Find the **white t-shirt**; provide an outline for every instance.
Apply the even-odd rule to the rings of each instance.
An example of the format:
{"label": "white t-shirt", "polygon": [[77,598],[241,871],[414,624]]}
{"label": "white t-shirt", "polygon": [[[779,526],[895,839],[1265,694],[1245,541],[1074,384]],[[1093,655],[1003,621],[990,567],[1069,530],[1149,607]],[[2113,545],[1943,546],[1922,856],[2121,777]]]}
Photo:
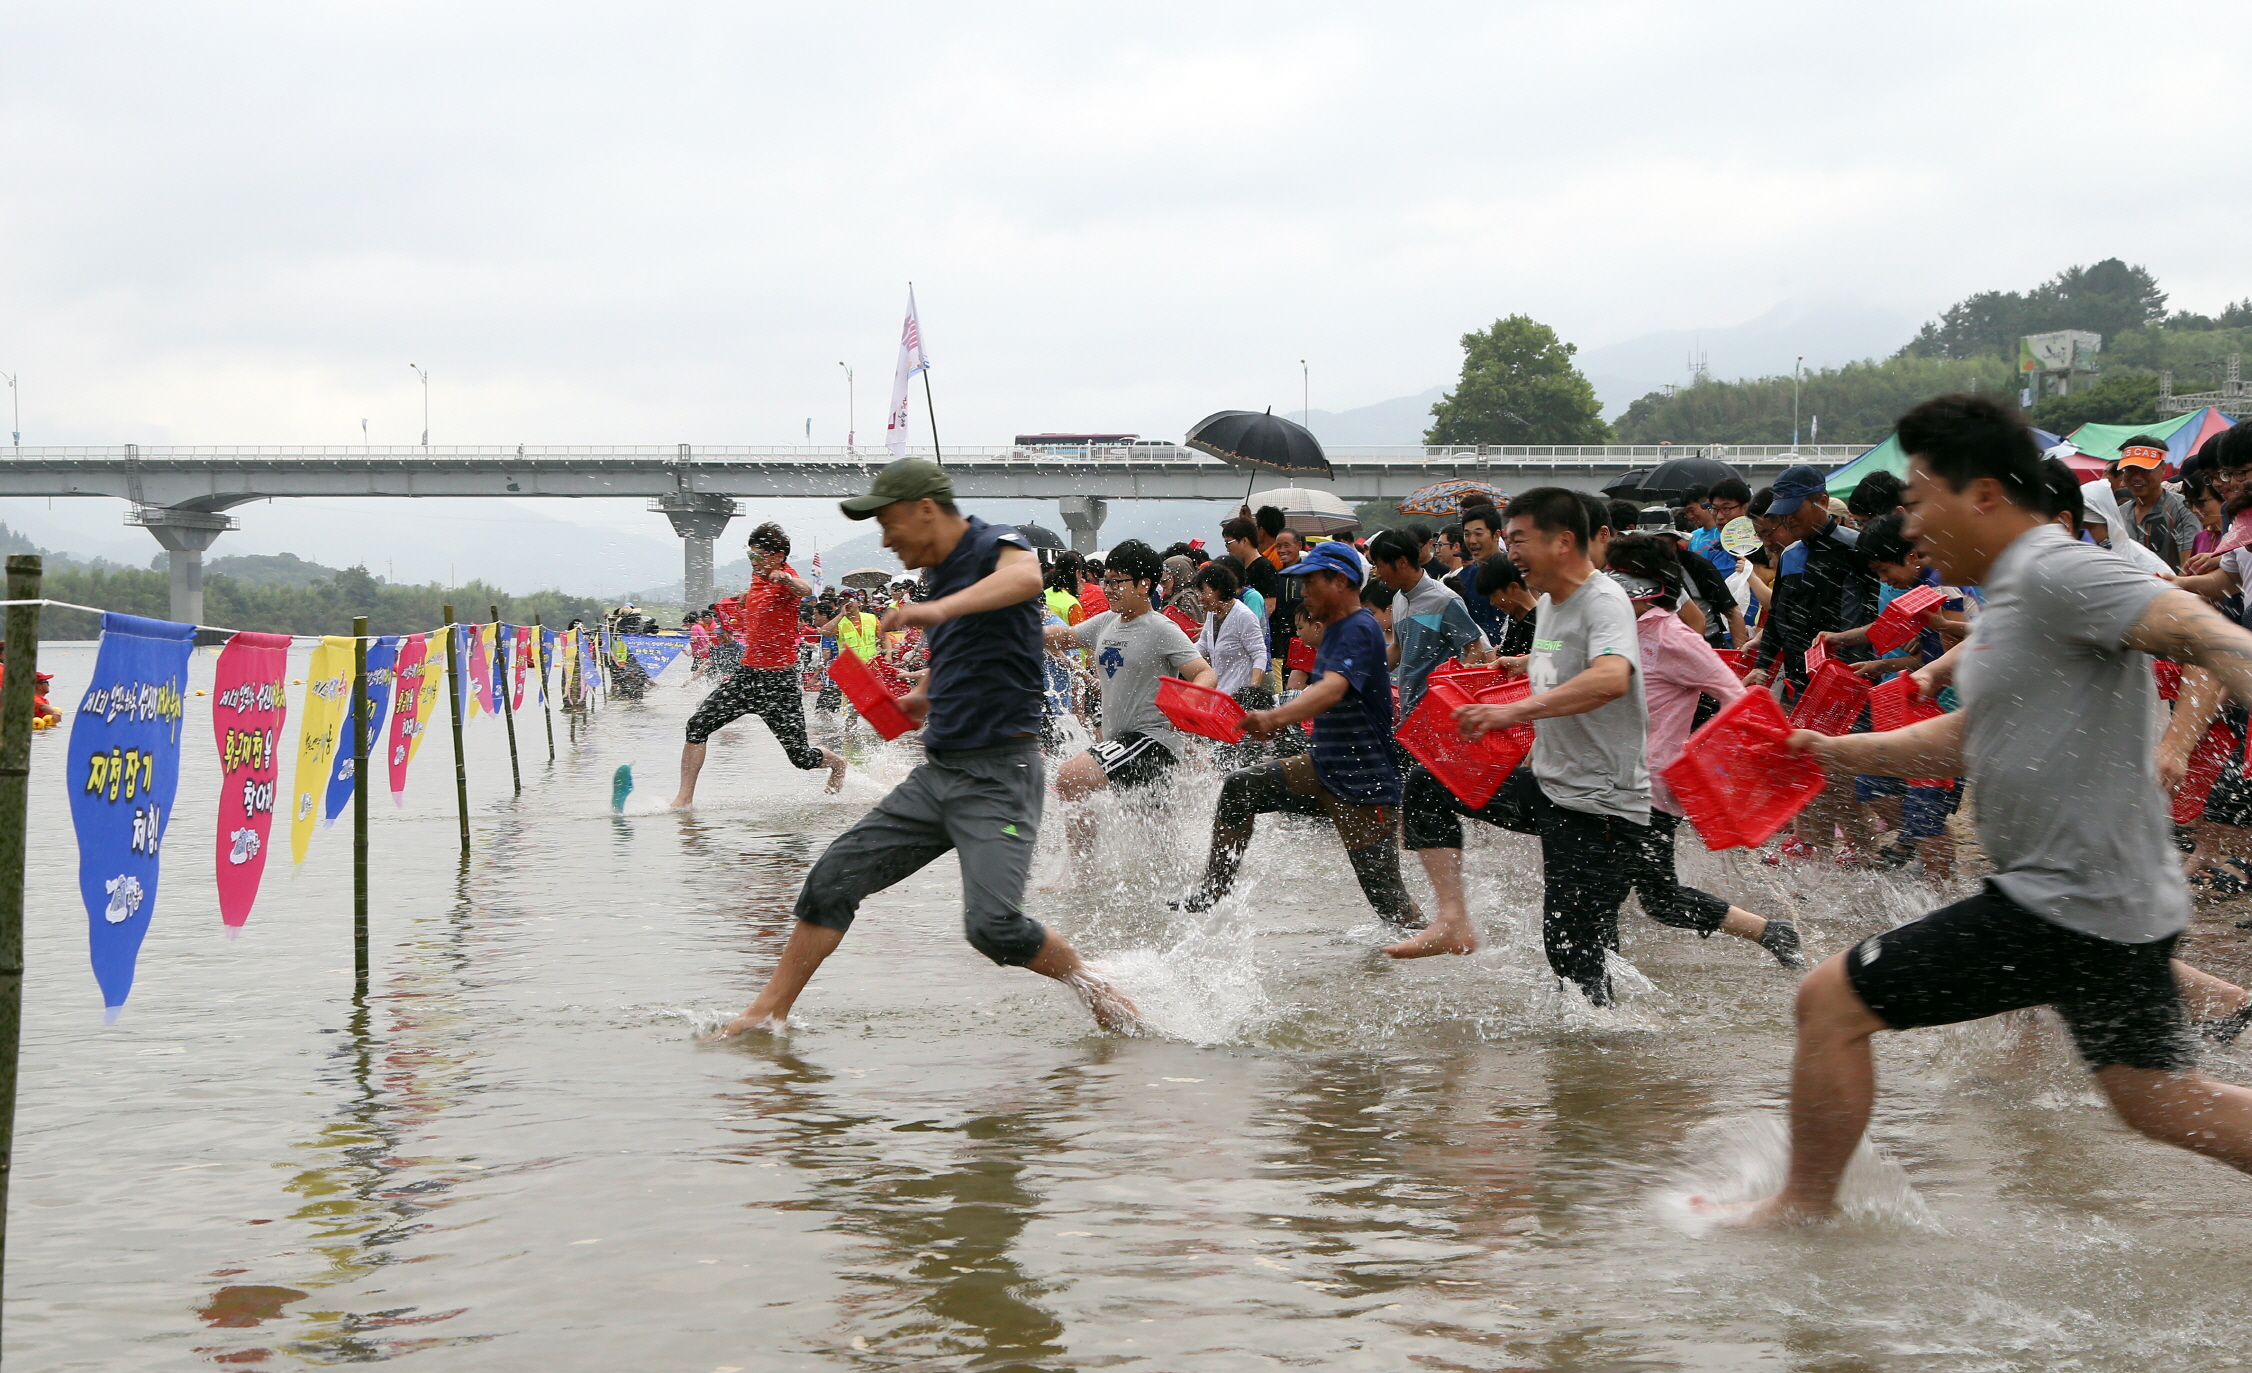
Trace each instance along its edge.
{"label": "white t-shirt", "polygon": [[1242,600],[1230,600],[1226,610],[1218,615],[1206,615],[1197,642],[1199,653],[1214,669],[1217,689],[1232,694],[1251,685],[1268,661],[1268,647],[1265,622]]}

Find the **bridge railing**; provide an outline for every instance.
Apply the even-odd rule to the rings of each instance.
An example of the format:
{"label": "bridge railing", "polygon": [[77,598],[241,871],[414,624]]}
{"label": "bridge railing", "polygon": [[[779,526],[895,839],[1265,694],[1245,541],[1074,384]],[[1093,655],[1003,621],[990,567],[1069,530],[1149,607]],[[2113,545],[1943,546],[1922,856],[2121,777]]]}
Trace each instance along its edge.
{"label": "bridge railing", "polygon": [[[690,465],[744,463],[871,465],[890,460],[886,448],[803,445],[708,446],[678,445],[270,446],[168,446],[136,445],[0,448],[0,462],[72,463],[227,464],[549,464]],[[1333,464],[1351,466],[1645,467],[1676,457],[1703,456],[1760,467],[1804,461],[1819,466],[1844,463],[1864,452],[1866,445],[1812,444],[1795,448],[1785,445],[1611,445],[1333,446],[1325,450]],[[1203,465],[1217,461],[1198,451],[1168,442],[1064,446],[949,446],[942,455],[947,463],[1133,466]],[[911,456],[932,457],[932,448],[909,447]]]}

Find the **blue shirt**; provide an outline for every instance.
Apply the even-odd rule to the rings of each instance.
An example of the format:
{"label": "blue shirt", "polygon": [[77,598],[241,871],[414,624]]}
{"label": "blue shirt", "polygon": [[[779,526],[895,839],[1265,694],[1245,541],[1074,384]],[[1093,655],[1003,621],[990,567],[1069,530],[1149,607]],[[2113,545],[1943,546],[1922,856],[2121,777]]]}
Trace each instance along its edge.
{"label": "blue shirt", "polygon": [[1688,536],[1688,547],[1690,551],[1703,557],[1725,576],[1733,575],[1736,570],[1736,558],[1722,546],[1720,530],[1716,527],[1692,531]]}
{"label": "blue shirt", "polygon": [[1393,699],[1384,634],[1371,613],[1364,606],[1324,629],[1311,678],[1315,682],[1332,673],[1343,676],[1348,688],[1343,699],[1313,719],[1310,753],[1316,773],[1326,788],[1342,800],[1356,805],[1399,804],[1402,789],[1392,750]]}
{"label": "blue shirt", "polygon": [[[954,619],[924,630],[931,668],[927,686],[930,709],[923,729],[925,748],[961,750],[988,747],[1013,736],[1037,734],[1043,722],[1045,696],[1039,598],[1037,594],[1018,604]],[[1002,544],[1029,550],[1029,544],[1013,527],[989,524],[975,516],[949,556],[930,572],[925,598],[934,600],[965,589],[994,571]]]}

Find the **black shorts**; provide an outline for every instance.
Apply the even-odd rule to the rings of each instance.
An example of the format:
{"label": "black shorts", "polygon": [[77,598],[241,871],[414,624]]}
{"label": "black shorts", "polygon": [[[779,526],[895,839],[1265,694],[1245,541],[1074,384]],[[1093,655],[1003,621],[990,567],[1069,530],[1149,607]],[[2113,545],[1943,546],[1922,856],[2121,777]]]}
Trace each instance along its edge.
{"label": "black shorts", "polygon": [[2143,944],[2121,943],[2074,931],[2026,911],[1989,883],[1978,894],[1860,943],[1846,954],[1846,975],[1863,1002],[1893,1030],[1966,1022],[2032,1006],[2052,1005],[2066,1022],[2082,1059],[2092,1069],[2115,1065],[2158,1071],[2183,1071],[2194,1065],[2197,1053],[2170,966],[2176,935]]}
{"label": "black shorts", "polygon": [[1087,751],[1102,768],[1107,782],[1116,788],[1144,785],[1163,779],[1178,763],[1171,751],[1153,737],[1139,731],[1129,731],[1094,745]]}

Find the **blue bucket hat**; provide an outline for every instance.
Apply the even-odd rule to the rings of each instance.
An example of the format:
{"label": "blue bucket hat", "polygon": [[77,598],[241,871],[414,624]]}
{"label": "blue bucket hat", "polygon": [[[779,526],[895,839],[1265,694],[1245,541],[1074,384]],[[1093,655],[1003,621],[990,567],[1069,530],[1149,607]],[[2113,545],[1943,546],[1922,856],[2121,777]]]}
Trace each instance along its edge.
{"label": "blue bucket hat", "polygon": [[1800,464],[1786,469],[1772,485],[1773,498],[1767,515],[1777,517],[1793,514],[1808,498],[1817,497],[1827,501],[1827,486],[1824,474],[1815,466]]}
{"label": "blue bucket hat", "polygon": [[1333,540],[1318,544],[1303,554],[1297,562],[1280,570],[1283,576],[1303,576],[1318,571],[1329,571],[1343,575],[1356,587],[1362,586],[1366,577],[1366,568],[1359,555],[1347,544]]}

